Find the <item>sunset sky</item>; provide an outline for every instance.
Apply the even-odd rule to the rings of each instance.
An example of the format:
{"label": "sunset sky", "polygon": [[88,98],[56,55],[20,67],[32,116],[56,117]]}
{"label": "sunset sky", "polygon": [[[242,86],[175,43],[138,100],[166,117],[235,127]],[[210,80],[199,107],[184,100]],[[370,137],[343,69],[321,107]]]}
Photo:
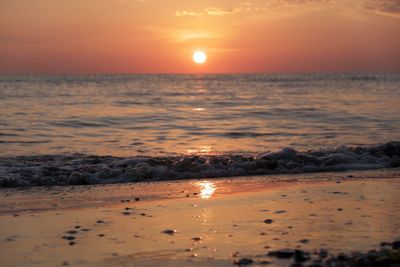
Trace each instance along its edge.
{"label": "sunset sky", "polygon": [[[0,0],[0,73],[203,73],[274,72],[323,72],[327,71],[350,72],[400,72],[400,0],[206,0],[202,1],[176,0]],[[207,63],[199,65],[193,62],[192,55],[199,48],[207,53]]]}

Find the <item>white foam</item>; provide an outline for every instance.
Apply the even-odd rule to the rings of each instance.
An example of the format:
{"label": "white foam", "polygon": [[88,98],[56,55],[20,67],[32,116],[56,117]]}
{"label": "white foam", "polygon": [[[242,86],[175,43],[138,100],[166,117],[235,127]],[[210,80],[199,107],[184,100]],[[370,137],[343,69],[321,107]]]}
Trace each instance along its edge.
{"label": "white foam", "polygon": [[390,142],[382,145],[359,147],[350,147],[342,146],[337,148],[302,152],[289,147],[276,152],[261,153],[255,156],[231,155],[216,155],[160,157],[130,157],[126,158],[104,157],[76,154],[70,155],[22,156],[0,158],[0,186],[9,187],[67,185],[98,184],[149,181],[157,181],[177,179],[209,178],[254,175],[263,175],[285,173],[298,173],[328,171],[363,170],[396,167],[400,167],[400,142]]}

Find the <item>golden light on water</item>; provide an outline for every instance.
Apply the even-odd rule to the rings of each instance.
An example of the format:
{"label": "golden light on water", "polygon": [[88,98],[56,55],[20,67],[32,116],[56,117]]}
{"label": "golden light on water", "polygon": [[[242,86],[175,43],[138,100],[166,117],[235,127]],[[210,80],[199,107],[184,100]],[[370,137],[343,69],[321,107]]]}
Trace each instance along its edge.
{"label": "golden light on water", "polygon": [[214,183],[207,181],[197,182],[197,186],[199,186],[200,190],[200,197],[204,199],[208,199],[212,197],[212,196],[215,192],[216,191],[216,187]]}
{"label": "golden light on water", "polygon": [[206,153],[206,154],[212,152],[212,147],[210,146],[200,146],[197,148],[189,149],[188,148],[187,153],[191,154]]}

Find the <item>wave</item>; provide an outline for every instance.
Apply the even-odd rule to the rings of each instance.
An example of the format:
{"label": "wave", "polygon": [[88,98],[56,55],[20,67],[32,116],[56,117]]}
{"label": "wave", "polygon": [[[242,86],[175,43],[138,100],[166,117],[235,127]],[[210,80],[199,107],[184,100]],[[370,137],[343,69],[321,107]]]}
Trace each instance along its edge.
{"label": "wave", "polygon": [[126,157],[98,156],[78,154],[64,155],[47,155],[0,157],[0,187],[75,185],[162,181],[167,180],[192,179],[277,174],[285,174],[332,171],[361,170],[400,167],[400,141],[394,141],[383,144],[370,146],[341,146],[336,148],[305,151],[298,151],[290,147],[274,152],[261,153],[257,155],[192,155],[161,157]]}

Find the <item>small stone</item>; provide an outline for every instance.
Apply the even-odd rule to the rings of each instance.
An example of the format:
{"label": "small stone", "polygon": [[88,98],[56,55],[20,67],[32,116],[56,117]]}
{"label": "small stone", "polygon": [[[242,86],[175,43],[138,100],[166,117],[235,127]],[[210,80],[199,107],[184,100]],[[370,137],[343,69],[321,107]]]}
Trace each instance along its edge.
{"label": "small stone", "polygon": [[10,242],[15,241],[16,236],[15,238],[15,236],[12,236],[5,239],[6,242]]}
{"label": "small stone", "polygon": [[274,214],[279,214],[286,213],[286,211],[284,210],[278,210],[274,212],[276,213]]}
{"label": "small stone", "polygon": [[197,241],[199,241],[203,239],[200,237],[193,237],[192,240]]}
{"label": "small stone", "polygon": [[241,252],[235,251],[237,252],[232,253],[232,257],[238,257],[240,253]]}
{"label": "small stone", "polygon": [[304,262],[310,260],[311,258],[310,254],[306,252],[304,252],[300,250],[295,250],[294,255],[295,261],[298,262]]}
{"label": "small stone", "polygon": [[70,244],[68,245],[72,246],[76,244],[76,242],[72,241],[68,243]]}
{"label": "small stone", "polygon": [[74,240],[77,238],[73,236],[64,236],[61,238],[68,240]]}
{"label": "small stone", "polygon": [[173,229],[167,229],[163,231],[162,232],[162,233],[170,235],[173,235],[177,233],[177,231]]}
{"label": "small stone", "polygon": [[70,234],[75,234],[79,233],[75,230],[71,230],[66,233]]}
{"label": "small stone", "polygon": [[328,255],[328,251],[324,249],[320,249],[319,252],[319,257],[322,258],[326,258]]}
{"label": "small stone", "polygon": [[273,223],[274,221],[271,219],[267,219],[263,221],[264,223],[269,224]]}
{"label": "small stone", "polygon": [[82,227],[78,225],[77,225],[73,228],[78,229]]}
{"label": "small stone", "polygon": [[269,252],[267,255],[269,256],[278,258],[283,259],[288,259],[294,256],[294,251],[289,249],[284,249],[282,250],[278,250]]}
{"label": "small stone", "polygon": [[136,196],[135,201],[140,201],[140,199],[141,198],[137,197]]}
{"label": "small stone", "polygon": [[126,211],[122,213],[124,214],[122,215],[130,215],[131,213]]}
{"label": "small stone", "polygon": [[392,249],[399,250],[400,250],[400,241],[396,241],[392,243]]}
{"label": "small stone", "polygon": [[99,220],[95,223],[100,224],[105,223],[105,221],[101,220]]}
{"label": "small stone", "polygon": [[106,235],[102,234],[99,234],[98,237],[104,237]]}
{"label": "small stone", "polygon": [[253,260],[248,258],[241,258],[243,259],[234,260],[234,264],[239,265],[239,266],[242,265],[249,265],[253,263]]}
{"label": "small stone", "polygon": [[309,240],[307,239],[303,239],[299,240],[300,243],[304,243],[304,244],[309,242]]}

